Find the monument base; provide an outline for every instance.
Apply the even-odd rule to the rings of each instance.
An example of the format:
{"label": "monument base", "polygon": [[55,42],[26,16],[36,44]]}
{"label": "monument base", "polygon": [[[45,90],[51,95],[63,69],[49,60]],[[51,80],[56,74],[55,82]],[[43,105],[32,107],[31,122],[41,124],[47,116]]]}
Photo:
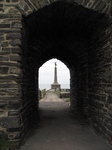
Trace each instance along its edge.
{"label": "monument base", "polygon": [[61,89],[60,84],[52,84],[51,86],[51,90],[52,89],[56,91]]}

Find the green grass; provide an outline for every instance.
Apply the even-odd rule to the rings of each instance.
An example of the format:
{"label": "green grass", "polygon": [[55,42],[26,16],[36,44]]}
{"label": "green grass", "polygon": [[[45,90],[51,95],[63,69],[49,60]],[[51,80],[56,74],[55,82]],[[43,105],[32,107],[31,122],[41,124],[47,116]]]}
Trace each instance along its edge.
{"label": "green grass", "polygon": [[43,89],[41,92],[41,98],[44,98],[46,94],[46,89]]}
{"label": "green grass", "polygon": [[64,101],[66,102],[70,102],[70,98],[68,98]]}

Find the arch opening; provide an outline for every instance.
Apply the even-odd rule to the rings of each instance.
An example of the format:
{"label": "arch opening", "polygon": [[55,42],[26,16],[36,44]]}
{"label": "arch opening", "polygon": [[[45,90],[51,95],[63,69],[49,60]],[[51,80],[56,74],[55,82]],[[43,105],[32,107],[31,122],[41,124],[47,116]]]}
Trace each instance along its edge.
{"label": "arch opening", "polygon": [[[39,87],[40,93],[39,91],[40,95],[39,94],[40,99],[39,102],[44,101],[46,102],[47,100],[49,103],[49,99],[52,103],[53,101],[55,102],[61,98],[70,99],[70,72],[66,65],[60,60],[59,60],[55,58],[48,60],[47,62],[42,65],[39,69]],[[55,99],[52,98],[55,97]]]}
{"label": "arch opening", "polygon": [[40,90],[44,89],[49,90],[51,89],[51,83],[52,85],[55,79],[55,69],[54,71],[55,64],[56,62],[57,72],[57,82],[60,84],[61,88],[61,89],[66,88],[68,88],[69,90],[70,86],[70,78],[69,69],[67,67],[62,61],[55,58],[51,59],[44,63],[39,69],[39,88]]}

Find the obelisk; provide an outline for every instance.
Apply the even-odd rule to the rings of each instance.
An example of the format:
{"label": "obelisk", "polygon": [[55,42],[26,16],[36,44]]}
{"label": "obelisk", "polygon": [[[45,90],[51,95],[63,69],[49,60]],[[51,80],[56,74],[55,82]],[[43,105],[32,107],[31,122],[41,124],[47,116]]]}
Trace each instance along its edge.
{"label": "obelisk", "polygon": [[57,65],[55,61],[54,75],[54,83],[58,83],[57,80],[57,66],[56,68]]}
{"label": "obelisk", "polygon": [[58,90],[60,90],[60,85],[57,80],[57,65],[55,61],[54,75],[54,82],[51,86],[51,89]]}

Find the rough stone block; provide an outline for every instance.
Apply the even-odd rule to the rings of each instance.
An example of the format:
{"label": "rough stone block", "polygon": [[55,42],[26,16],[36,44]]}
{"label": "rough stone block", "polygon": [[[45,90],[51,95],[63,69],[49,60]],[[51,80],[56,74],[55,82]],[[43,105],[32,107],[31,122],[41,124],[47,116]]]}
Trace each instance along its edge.
{"label": "rough stone block", "polygon": [[[13,79],[18,79],[19,77],[20,76],[13,74],[15,75],[0,75],[0,79],[3,81],[5,79],[8,79],[10,81],[11,80],[16,81]],[[6,80],[3,82],[8,81]]]}
{"label": "rough stone block", "polygon": [[29,9],[28,5],[24,5],[24,10],[26,13]]}
{"label": "rough stone block", "polygon": [[9,59],[9,57],[7,56],[0,56],[0,60],[3,61],[8,61]]}
{"label": "rough stone block", "polygon": [[84,5],[87,5],[90,0],[84,0]]}
{"label": "rough stone block", "polygon": [[3,46],[2,51],[3,52],[8,52],[9,55],[10,52],[10,48],[5,47],[5,49]]}
{"label": "rough stone block", "polygon": [[3,4],[0,4],[0,7],[3,7]]}
{"label": "rough stone block", "polygon": [[2,117],[6,117],[7,115],[4,107],[1,107],[0,110],[0,116]]}
{"label": "rough stone block", "polygon": [[21,15],[19,14],[15,15],[7,13],[8,14],[0,14],[0,19],[9,19],[12,20],[10,19],[14,20],[16,19],[19,20],[17,19],[21,20]]}
{"label": "rough stone block", "polygon": [[9,101],[9,105],[15,105],[13,106],[17,105],[20,105],[21,103],[21,101],[17,100],[13,101]]}
{"label": "rough stone block", "polygon": [[6,35],[6,39],[9,40],[13,39],[13,40],[17,39],[21,39],[21,35],[22,36],[19,32],[18,34],[14,33],[13,34],[11,33]]}
{"label": "rough stone block", "polygon": [[10,28],[10,24],[0,24],[0,28]]}
{"label": "rough stone block", "polygon": [[21,41],[18,39],[16,39],[12,41],[11,44],[13,46],[17,46],[21,45]]}
{"label": "rough stone block", "polygon": [[4,40],[4,36],[0,36],[0,40],[2,44]]}
{"label": "rough stone block", "polygon": [[15,100],[15,101],[19,99],[19,97],[13,96],[7,95],[9,96],[0,96],[0,100],[4,101],[5,100]]}
{"label": "rough stone block", "polygon": [[3,61],[5,62],[0,62],[0,65],[3,66],[8,66],[8,67],[12,66],[16,67],[16,66],[20,67],[21,66],[19,62],[13,62]]}
{"label": "rough stone block", "polygon": [[[9,13],[13,14],[17,14],[18,12],[18,10],[14,8],[10,8],[9,11]],[[12,2],[17,2],[17,0],[13,0]]]}
{"label": "rough stone block", "polygon": [[112,104],[109,105],[111,106],[109,106],[112,111]]}
{"label": "rough stone block", "polygon": [[112,103],[112,97],[109,93],[107,100],[108,105],[109,104]]}
{"label": "rough stone block", "polygon": [[0,88],[10,88],[10,84],[0,84]]}
{"label": "rough stone block", "polygon": [[2,104],[0,101],[0,108],[4,107],[5,105],[6,107],[6,103],[2,102]]}
{"label": "rough stone block", "polygon": [[9,55],[10,54],[10,50],[8,53],[8,51],[4,52],[6,51],[2,51],[1,50],[0,55]]}
{"label": "rough stone block", "polygon": [[102,79],[106,82],[110,82],[112,73],[112,71],[109,70],[107,71],[103,74]]}
{"label": "rough stone block", "polygon": [[[27,6],[29,5],[24,4],[26,3],[20,2],[17,6],[19,10],[23,15],[27,16],[27,13],[26,13],[29,9],[30,11],[30,7]],[[25,9],[25,10],[24,11],[24,9]]]}
{"label": "rough stone block", "polygon": [[15,48],[11,48],[11,53],[14,54],[22,54],[22,51],[20,47],[13,47]]}
{"label": "rough stone block", "polygon": [[112,94],[112,87],[106,87],[105,92],[110,93]]}
{"label": "rough stone block", "polygon": [[21,69],[19,68],[10,68],[10,74],[21,74]]}
{"label": "rough stone block", "polygon": [[6,41],[2,43],[1,46],[2,47],[8,47],[9,43]]}
{"label": "rough stone block", "polygon": [[0,73],[3,74],[7,74],[8,73],[8,69],[10,68],[6,67],[0,67]]}
{"label": "rough stone block", "polygon": [[14,28],[22,28],[22,26],[21,22],[12,22],[11,27]]}
{"label": "rough stone block", "polygon": [[4,97],[4,95],[15,96],[20,96],[21,94],[20,90],[17,88],[13,88],[10,86],[12,88],[0,88],[0,92],[2,96],[3,95]]}
{"label": "rough stone block", "polygon": [[[14,88],[18,88],[18,85],[17,84],[13,84],[12,82],[12,84],[8,84],[4,83],[5,84],[0,84],[0,88],[6,89],[7,87],[7,89]],[[5,82],[5,81],[4,80],[4,82]]]}
{"label": "rough stone block", "polygon": [[0,119],[0,123],[3,128],[19,128],[20,126],[20,118],[18,117],[1,117]]}
{"label": "rough stone block", "polygon": [[10,60],[13,61],[20,61],[21,57],[21,56],[16,54],[14,55],[10,55]]}
{"label": "rough stone block", "polygon": [[12,116],[19,115],[19,111],[9,111],[8,114],[8,116]]}
{"label": "rough stone block", "polygon": [[9,101],[8,108],[11,109],[19,109],[21,106],[21,101],[17,100],[13,100],[15,101]]}

